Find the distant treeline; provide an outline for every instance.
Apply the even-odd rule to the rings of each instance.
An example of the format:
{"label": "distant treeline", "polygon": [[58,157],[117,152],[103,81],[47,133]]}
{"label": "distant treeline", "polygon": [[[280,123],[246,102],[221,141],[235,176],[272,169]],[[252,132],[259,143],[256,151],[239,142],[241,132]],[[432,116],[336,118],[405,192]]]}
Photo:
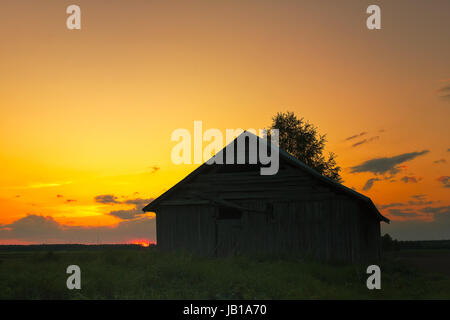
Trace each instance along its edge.
{"label": "distant treeline", "polygon": [[[35,245],[0,245],[0,251],[74,251],[83,250],[81,251],[89,250],[122,249],[136,249],[134,250],[143,249],[147,249],[137,244],[102,244],[96,245],[74,244],[37,244]],[[152,247],[152,245],[149,246]]]}
{"label": "distant treeline", "polygon": [[[97,245],[75,244],[37,244],[35,245],[0,245],[0,251],[72,251],[99,250],[132,249],[134,250],[147,249],[139,244],[101,244]],[[438,240],[416,241],[402,241],[394,239],[388,234],[382,235],[382,247],[383,251],[426,249],[450,249],[450,240]],[[149,248],[156,247],[152,243]]]}
{"label": "distant treeline", "polygon": [[385,251],[406,250],[427,249],[450,249],[450,240],[437,240],[415,241],[402,241],[394,239],[388,234],[382,235],[382,249]]}

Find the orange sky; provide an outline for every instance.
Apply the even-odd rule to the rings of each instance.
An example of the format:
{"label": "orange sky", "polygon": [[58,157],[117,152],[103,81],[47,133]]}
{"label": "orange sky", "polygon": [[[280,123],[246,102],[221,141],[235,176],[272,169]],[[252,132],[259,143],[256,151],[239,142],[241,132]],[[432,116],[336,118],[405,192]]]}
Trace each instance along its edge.
{"label": "orange sky", "polygon": [[[65,231],[74,234],[67,241],[128,241],[132,238],[154,240],[154,230],[148,231],[138,223],[155,228],[152,215],[122,220],[110,212],[139,210],[141,203],[156,197],[194,169],[195,165],[174,166],[170,158],[172,131],[178,128],[193,130],[193,120],[202,120],[204,128],[266,128],[276,112],[290,110],[314,123],[328,138],[327,150],[338,154],[338,162],[343,168],[344,184],[371,197],[378,206],[398,203],[381,211],[395,221],[386,229],[398,238],[410,239],[450,237],[443,226],[450,225],[448,176],[450,157],[449,131],[450,102],[443,89],[450,86],[450,3],[446,0],[429,2],[409,1],[341,1],[338,8],[335,1],[252,0],[204,1],[98,1],[2,0],[0,14],[0,102],[0,163],[3,169],[0,179],[0,243],[42,242],[57,241]],[[429,152],[399,164],[401,170],[392,178],[372,172],[352,173],[349,168],[373,159],[424,151]],[[382,30],[370,31],[365,26],[367,5],[377,3],[382,8]],[[66,29],[66,6],[77,3],[82,9],[82,30]],[[43,225],[54,233],[50,238],[23,231],[40,229]],[[114,195],[115,201],[104,203],[94,200],[99,195]],[[370,189],[362,190],[368,179],[377,179]],[[367,133],[350,140],[345,139],[363,132]],[[365,139],[365,143],[351,147]]]}

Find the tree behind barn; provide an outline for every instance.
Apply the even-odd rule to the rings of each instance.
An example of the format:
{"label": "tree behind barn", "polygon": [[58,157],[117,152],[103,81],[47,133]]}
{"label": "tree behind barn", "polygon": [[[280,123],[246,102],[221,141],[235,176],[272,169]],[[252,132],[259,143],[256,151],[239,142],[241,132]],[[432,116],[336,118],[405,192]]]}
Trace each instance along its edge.
{"label": "tree behind barn", "polygon": [[280,147],[310,167],[314,169],[323,175],[336,181],[341,182],[342,180],[339,173],[341,169],[337,164],[335,159],[336,155],[330,151],[328,158],[324,156],[324,149],[326,141],[326,135],[320,135],[317,131],[316,127],[302,118],[298,119],[293,112],[288,112],[284,113],[277,113],[272,119],[271,129],[279,129]]}

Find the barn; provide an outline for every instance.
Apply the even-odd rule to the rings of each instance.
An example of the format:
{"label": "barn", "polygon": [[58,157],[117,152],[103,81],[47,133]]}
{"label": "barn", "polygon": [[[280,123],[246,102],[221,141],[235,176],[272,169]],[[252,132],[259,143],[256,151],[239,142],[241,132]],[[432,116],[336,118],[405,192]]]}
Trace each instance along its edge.
{"label": "barn", "polygon": [[[182,250],[205,256],[250,255],[276,255],[305,257],[323,261],[364,262],[378,260],[381,252],[380,222],[390,222],[386,217],[382,216],[373,203],[371,199],[320,174],[283,150],[279,149],[279,171],[273,175],[260,175],[260,160],[255,164],[203,164],[170,189],[146,206],[143,211],[156,213],[157,246],[160,250],[175,251]],[[220,151],[224,153],[229,148],[236,150],[236,141],[239,137]]]}

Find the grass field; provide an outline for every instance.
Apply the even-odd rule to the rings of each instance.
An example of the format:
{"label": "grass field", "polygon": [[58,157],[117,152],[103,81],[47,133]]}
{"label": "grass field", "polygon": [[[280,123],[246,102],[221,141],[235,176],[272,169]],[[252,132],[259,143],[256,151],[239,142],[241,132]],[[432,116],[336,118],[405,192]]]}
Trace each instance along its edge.
{"label": "grass field", "polygon": [[[199,258],[184,254],[170,254],[158,252],[155,248],[131,248],[124,248],[93,250],[54,250],[16,251],[6,250],[0,251],[0,299],[450,299],[450,275],[444,271],[450,270],[450,250],[402,251],[388,254],[380,266],[382,271],[381,290],[367,290],[365,266],[328,265],[292,259],[262,259],[237,257],[233,258],[213,259]],[[66,286],[66,267],[73,264],[81,267],[81,290],[68,290]]]}

